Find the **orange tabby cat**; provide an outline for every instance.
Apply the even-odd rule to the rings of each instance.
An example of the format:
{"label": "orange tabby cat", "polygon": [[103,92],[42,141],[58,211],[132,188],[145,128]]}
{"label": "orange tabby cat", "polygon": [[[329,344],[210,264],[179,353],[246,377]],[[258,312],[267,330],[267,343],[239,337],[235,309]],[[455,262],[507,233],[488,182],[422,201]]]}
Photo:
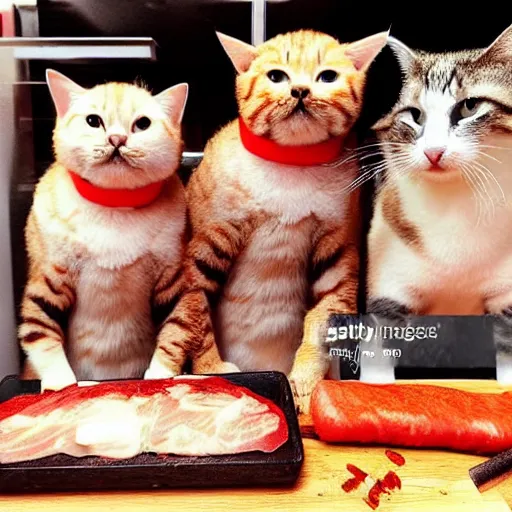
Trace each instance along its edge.
{"label": "orange tabby cat", "polygon": [[[95,380],[143,377],[154,351],[157,323],[167,317],[181,289],[181,266],[185,245],[186,203],[183,186],[175,172],[180,162],[182,147],[180,124],[188,92],[187,84],[176,85],[154,97],[145,89],[129,84],[112,83],[84,89],[59,73],[49,70],[47,78],[58,115],[54,136],[56,160],[37,185],[26,229],[26,238],[29,260],[29,275],[22,304],[21,345],[29,358],[24,377],[41,378],[43,389],[60,389],[79,380]],[[159,346],[168,353],[166,368],[169,374],[179,374],[188,352],[197,346],[204,360],[221,364],[216,346],[198,343],[174,352],[165,342],[165,324],[159,335]]]}
{"label": "orange tabby cat", "polygon": [[332,312],[356,314],[359,265],[359,199],[357,192],[350,195],[345,192],[357,173],[356,163],[344,163],[347,138],[360,112],[367,69],[388,39],[385,32],[351,44],[342,44],[328,35],[311,31],[300,31],[277,36],[256,48],[220,33],[220,39],[238,72],[236,88],[240,117],[219,131],[207,145],[202,163],[194,173],[187,189],[193,238],[187,252],[188,293],[183,296],[171,318],[176,319],[174,337],[179,340],[204,334],[197,328],[199,316],[208,311],[208,298],[216,338],[222,357],[245,371],[276,370],[289,374],[299,409],[307,410],[312,387],[328,372],[328,358],[322,343],[323,327]]}

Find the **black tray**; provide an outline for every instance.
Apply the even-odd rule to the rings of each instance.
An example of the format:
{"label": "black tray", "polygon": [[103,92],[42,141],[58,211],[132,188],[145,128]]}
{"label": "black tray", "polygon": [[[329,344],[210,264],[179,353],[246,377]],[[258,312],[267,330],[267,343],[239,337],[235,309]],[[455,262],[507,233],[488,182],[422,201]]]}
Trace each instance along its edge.
{"label": "black tray", "polygon": [[[228,373],[221,376],[234,383],[244,386],[256,393],[273,401],[284,411],[289,429],[289,440],[273,453],[254,452],[232,455],[197,457],[166,455],[142,454],[130,459],[116,460],[91,457],[76,458],[66,455],[57,455],[26,462],[0,465],[0,493],[20,493],[50,491],[114,490],[191,487],[191,488],[245,486],[283,486],[292,485],[298,477],[303,461],[304,454],[302,441],[290,386],[284,374],[278,372]],[[20,381],[16,376],[8,376],[0,384],[0,403],[20,394],[40,393],[40,381]]]}

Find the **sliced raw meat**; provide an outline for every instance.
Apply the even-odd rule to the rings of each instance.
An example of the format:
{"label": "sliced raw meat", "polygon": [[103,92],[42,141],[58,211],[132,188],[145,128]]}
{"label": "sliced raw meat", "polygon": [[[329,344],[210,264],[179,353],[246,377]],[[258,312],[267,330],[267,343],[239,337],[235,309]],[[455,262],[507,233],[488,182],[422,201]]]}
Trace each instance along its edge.
{"label": "sliced raw meat", "polygon": [[184,376],[171,379],[102,383],[89,387],[71,386],[61,391],[16,397],[0,405],[0,463],[10,463],[35,459],[59,453],[63,453],[77,457],[93,455],[115,458],[129,458],[144,452],[181,455],[211,455],[232,454],[251,451],[272,452],[288,440],[288,428],[284,414],[273,402],[219,377]]}
{"label": "sliced raw meat", "polygon": [[321,381],[315,389],[311,401],[311,411],[315,430],[320,439],[329,442],[356,443],[419,447],[443,448],[466,452],[493,454],[512,447],[512,393],[491,394],[473,393],[432,385],[385,385],[367,384],[354,381]]}

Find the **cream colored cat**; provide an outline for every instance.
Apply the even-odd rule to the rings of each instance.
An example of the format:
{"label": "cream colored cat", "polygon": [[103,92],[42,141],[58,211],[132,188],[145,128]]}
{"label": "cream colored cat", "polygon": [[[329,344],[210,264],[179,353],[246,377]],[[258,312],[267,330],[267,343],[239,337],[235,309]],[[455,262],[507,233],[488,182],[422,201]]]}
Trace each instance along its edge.
{"label": "cream colored cat", "polygon": [[[21,344],[28,358],[24,377],[41,378],[43,389],[59,389],[78,381],[143,377],[155,350],[157,328],[170,311],[181,288],[180,273],[185,243],[186,204],[183,186],[175,172],[179,165],[182,148],[180,125],[188,92],[187,84],[176,85],[154,97],[145,89],[130,84],[112,83],[84,89],[59,73],[48,69],[47,78],[58,116],[54,134],[55,162],[37,185],[26,229],[26,238],[29,260],[29,275],[22,303],[22,323],[19,329]],[[175,347],[166,337],[165,324],[159,334],[157,351],[164,353],[169,374],[179,374],[190,347]],[[219,357],[214,345],[208,349],[201,346],[203,357]]]}

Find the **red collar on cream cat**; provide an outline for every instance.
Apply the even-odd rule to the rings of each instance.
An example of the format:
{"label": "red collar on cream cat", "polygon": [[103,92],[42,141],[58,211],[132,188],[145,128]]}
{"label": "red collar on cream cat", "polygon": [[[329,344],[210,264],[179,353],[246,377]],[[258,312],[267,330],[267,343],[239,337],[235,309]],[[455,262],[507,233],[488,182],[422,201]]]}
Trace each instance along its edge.
{"label": "red collar on cream cat", "polygon": [[331,138],[326,141],[316,144],[297,146],[284,146],[264,137],[257,135],[250,131],[240,116],[239,118],[240,136],[245,149],[257,156],[266,160],[277,162],[283,164],[302,166],[310,166],[330,163],[337,159],[341,154],[344,138],[341,136]]}
{"label": "red collar on cream cat", "polygon": [[155,182],[143,187],[134,189],[112,189],[102,188],[94,185],[70,170],[69,173],[77,191],[82,197],[89,201],[102,206],[117,208],[139,208],[150,205],[160,194],[165,181]]}

